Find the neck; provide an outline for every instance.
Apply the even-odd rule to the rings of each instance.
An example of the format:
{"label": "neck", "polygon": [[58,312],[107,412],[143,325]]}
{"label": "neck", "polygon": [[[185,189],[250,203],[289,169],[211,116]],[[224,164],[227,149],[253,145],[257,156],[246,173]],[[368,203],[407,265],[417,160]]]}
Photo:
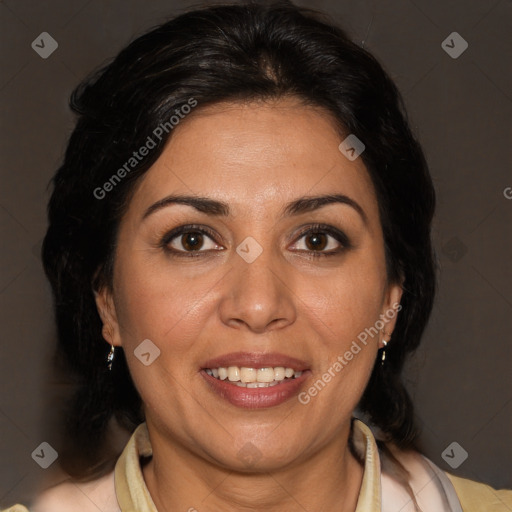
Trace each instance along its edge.
{"label": "neck", "polygon": [[179,444],[152,440],[155,455],[143,468],[144,479],[158,510],[181,510],[193,512],[220,510],[227,512],[244,512],[264,510],[270,512],[294,512],[298,510],[326,510],[340,512],[355,512],[363,475],[363,468],[351,453],[347,442],[351,423],[347,428],[334,440],[309,457],[282,469],[269,472],[258,472],[250,473],[234,471],[211,463],[191,452]]}

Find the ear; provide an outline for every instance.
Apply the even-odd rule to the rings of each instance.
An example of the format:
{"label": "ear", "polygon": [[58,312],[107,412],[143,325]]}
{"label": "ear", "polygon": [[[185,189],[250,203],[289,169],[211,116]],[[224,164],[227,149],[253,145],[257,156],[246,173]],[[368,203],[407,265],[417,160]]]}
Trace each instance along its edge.
{"label": "ear", "polygon": [[382,340],[389,341],[395,328],[397,318],[401,309],[400,303],[403,292],[403,279],[401,283],[393,283],[389,284],[385,297],[380,317],[385,326],[381,329],[379,341],[379,348],[385,347]]}
{"label": "ear", "polygon": [[122,345],[116,311],[112,292],[105,286],[98,291],[94,290],[95,301],[97,309],[103,324],[102,333],[104,339],[110,344],[116,346],[120,346]]}

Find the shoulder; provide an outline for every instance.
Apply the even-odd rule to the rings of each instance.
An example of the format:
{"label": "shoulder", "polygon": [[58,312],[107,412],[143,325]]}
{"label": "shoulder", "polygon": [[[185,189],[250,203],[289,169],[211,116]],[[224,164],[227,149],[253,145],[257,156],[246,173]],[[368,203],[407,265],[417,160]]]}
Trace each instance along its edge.
{"label": "shoulder", "polygon": [[464,511],[481,510],[488,510],[494,512],[509,512],[512,508],[512,490],[504,489],[495,489],[487,484],[459,477],[446,472],[446,474],[452,483],[461,502],[462,507]]}
{"label": "shoulder", "polygon": [[428,503],[440,496],[453,507],[458,499],[463,512],[487,511],[492,512],[510,512],[512,508],[512,490],[503,489],[497,490],[483,483],[455,476],[441,469],[425,456],[415,451],[403,451],[391,446],[392,454],[403,466],[409,472],[409,481],[415,495],[419,498],[418,502],[424,501]]}
{"label": "shoulder", "polygon": [[[40,494],[30,508],[30,512],[96,512],[99,510],[106,512],[120,512],[115,494],[114,475],[113,471],[103,477],[86,483],[78,483],[68,480],[46,490]],[[18,512],[16,509],[8,512]],[[22,508],[19,512],[23,512]]]}

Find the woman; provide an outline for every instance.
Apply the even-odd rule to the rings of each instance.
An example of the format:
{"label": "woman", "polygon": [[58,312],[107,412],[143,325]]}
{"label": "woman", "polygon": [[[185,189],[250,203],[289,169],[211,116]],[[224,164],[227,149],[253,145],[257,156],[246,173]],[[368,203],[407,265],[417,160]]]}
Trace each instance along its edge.
{"label": "woman", "polygon": [[[311,11],[288,4],[238,3],[189,11],[135,40],[110,64],[75,90],[71,105],[79,117],[54,184],[43,251],[44,268],[53,287],[61,353],[79,382],[68,420],[69,438],[75,449],[63,462],[72,479],[42,493],[29,509],[36,512],[83,511],[369,511],[511,510],[512,493],[445,473],[419,453],[412,403],[399,377],[407,356],[418,346],[432,307],[435,288],[434,258],[429,233],[436,198],[422,150],[411,133],[398,90],[373,57]],[[114,420],[132,435],[120,456],[108,456]]]}

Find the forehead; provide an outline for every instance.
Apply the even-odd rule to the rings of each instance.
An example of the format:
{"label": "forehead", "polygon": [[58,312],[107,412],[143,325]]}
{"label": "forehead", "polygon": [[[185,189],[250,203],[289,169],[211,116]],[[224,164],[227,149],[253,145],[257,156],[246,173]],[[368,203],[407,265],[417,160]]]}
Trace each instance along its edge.
{"label": "forehead", "polygon": [[371,215],[377,208],[372,182],[361,158],[350,161],[337,149],[344,137],[337,128],[334,119],[323,109],[301,104],[298,100],[289,98],[273,102],[223,103],[201,108],[200,105],[173,130],[172,136],[159,158],[141,180],[134,195],[130,209],[140,210],[172,193],[194,194],[211,197],[228,203],[234,216],[260,215],[300,196],[341,193],[353,197]]}

